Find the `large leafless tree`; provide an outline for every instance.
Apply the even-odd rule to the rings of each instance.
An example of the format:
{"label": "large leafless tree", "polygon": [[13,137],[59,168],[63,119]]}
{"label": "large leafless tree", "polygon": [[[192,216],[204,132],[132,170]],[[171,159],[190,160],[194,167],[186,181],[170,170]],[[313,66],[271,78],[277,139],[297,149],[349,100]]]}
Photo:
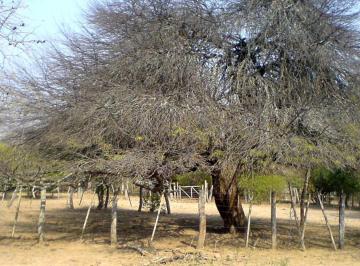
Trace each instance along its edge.
{"label": "large leafless tree", "polygon": [[233,231],[244,226],[245,218],[239,199],[238,176],[253,171],[278,171],[282,166],[306,169],[320,163],[356,166],[358,145],[350,129],[358,128],[357,109],[359,58],[359,33],[355,26],[358,15],[353,9],[356,1],[319,0],[249,1],[238,0],[224,1],[190,0],[185,1],[161,0],[112,0],[93,4],[87,14],[87,24],[83,25],[82,33],[66,33],[66,41],[61,45],[53,46],[40,65],[39,75],[35,76],[25,72],[17,82],[18,95],[23,96],[22,106],[32,120],[31,129],[27,134],[30,145],[38,145],[48,156],[93,162],[86,171],[91,171],[100,161],[121,175],[133,178],[138,185],[162,190],[175,174],[191,171],[201,168],[212,174],[216,204],[227,229]]}

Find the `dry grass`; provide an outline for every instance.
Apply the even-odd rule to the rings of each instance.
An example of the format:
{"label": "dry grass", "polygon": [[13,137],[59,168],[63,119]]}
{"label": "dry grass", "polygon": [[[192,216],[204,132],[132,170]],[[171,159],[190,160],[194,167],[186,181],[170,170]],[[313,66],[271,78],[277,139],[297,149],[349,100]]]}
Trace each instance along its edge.
{"label": "dry grass", "polygon": [[[285,204],[278,204],[278,236],[279,248],[276,252],[271,250],[270,233],[270,209],[268,205],[256,205],[253,209],[253,220],[251,238],[251,249],[245,249],[243,236],[226,234],[222,230],[222,223],[213,202],[207,205],[207,216],[208,231],[205,250],[199,255],[194,248],[197,232],[197,202],[191,201],[172,202],[173,215],[162,214],[152,249],[144,248],[150,253],[144,256],[125,245],[147,247],[147,242],[150,237],[156,214],[147,212],[137,213],[137,197],[132,197],[133,208],[123,197],[119,202],[118,228],[119,242],[119,248],[115,249],[109,246],[110,223],[110,215],[109,210],[95,210],[91,212],[85,238],[85,244],[79,241],[82,225],[90,199],[90,195],[86,195],[81,208],[75,205],[75,210],[65,210],[65,195],[59,199],[51,199],[47,200],[46,225],[46,244],[39,246],[37,242],[36,228],[39,205],[39,200],[24,199],[21,206],[21,211],[15,239],[10,238],[15,206],[7,210],[5,202],[1,202],[0,229],[0,260],[2,265],[138,265],[157,264],[162,260],[175,255],[182,258],[172,264],[196,265],[200,264],[213,265],[354,265],[360,265],[360,212],[347,210],[346,250],[335,252],[331,251],[331,244],[326,228],[323,224],[321,211],[315,207],[310,209],[306,237],[307,252],[300,252],[294,222],[289,220],[289,206]],[[337,209],[328,209],[327,211],[336,238]]]}

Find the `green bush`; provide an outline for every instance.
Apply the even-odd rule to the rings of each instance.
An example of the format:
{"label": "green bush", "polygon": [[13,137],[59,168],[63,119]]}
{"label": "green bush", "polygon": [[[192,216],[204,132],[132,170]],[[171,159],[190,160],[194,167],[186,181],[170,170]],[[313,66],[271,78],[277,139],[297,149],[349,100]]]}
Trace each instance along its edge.
{"label": "green bush", "polygon": [[322,167],[314,170],[312,174],[313,179],[313,183],[317,191],[321,191],[322,193],[339,192],[343,191],[347,194],[355,193],[360,191],[360,178],[359,174],[352,170],[336,169],[332,171],[326,168]]}
{"label": "green bush", "polygon": [[212,183],[211,178],[211,177],[208,173],[201,171],[194,171],[196,172],[191,172],[179,175],[177,175],[173,178],[173,182],[177,182],[180,184],[178,185],[187,186],[193,185],[197,186],[200,186],[204,184],[205,180],[210,184]]}
{"label": "green bush", "polygon": [[274,191],[280,193],[285,189],[287,185],[287,181],[285,177],[278,175],[257,175],[253,177],[247,176],[241,176],[239,182],[241,189],[248,192],[252,193],[255,201],[260,201],[268,199],[270,191]]}

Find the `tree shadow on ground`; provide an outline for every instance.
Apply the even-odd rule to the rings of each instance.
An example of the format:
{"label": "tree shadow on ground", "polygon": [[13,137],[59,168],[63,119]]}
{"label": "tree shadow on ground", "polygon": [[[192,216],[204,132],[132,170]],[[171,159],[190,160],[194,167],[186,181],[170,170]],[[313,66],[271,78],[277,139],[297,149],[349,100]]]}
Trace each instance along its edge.
{"label": "tree shadow on ground", "polygon": [[[46,212],[46,241],[50,242],[59,241],[79,241],[86,213],[88,208],[79,208],[74,210],[64,209],[51,209]],[[195,245],[198,228],[198,214],[173,214],[169,215],[161,213],[154,241],[170,240],[179,242],[179,248],[183,245]],[[157,213],[139,212],[134,210],[120,209],[118,213],[118,233],[119,245],[131,242],[140,242],[145,243],[150,239]],[[241,233],[229,234],[223,229],[221,217],[217,215],[207,215],[207,228],[206,245],[211,248],[225,247],[240,248],[245,246],[245,234],[246,228],[240,228]],[[92,209],[85,232],[84,238],[85,242],[102,243],[109,243],[111,214],[109,209],[105,210]],[[251,227],[250,242],[251,247],[267,249],[271,248],[271,234],[270,219],[257,219],[252,219]],[[299,249],[298,235],[295,222],[283,219],[277,219],[278,247],[282,249]],[[311,223],[307,225],[305,243],[308,248],[320,248],[331,249],[332,247],[327,228],[322,224]],[[19,222],[17,228],[17,240],[34,242],[37,238],[36,231],[36,224],[37,218],[36,213],[23,213],[27,216],[24,220],[29,222]],[[360,247],[360,229],[347,226],[346,237],[346,246]],[[333,227],[334,238],[337,238],[337,228]],[[7,237],[1,237],[0,241],[9,239]]]}

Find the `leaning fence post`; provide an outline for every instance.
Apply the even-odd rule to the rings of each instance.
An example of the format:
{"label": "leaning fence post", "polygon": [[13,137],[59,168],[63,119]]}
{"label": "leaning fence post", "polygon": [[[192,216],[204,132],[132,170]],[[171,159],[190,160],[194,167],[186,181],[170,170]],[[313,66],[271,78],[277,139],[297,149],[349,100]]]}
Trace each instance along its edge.
{"label": "leaning fence post", "polygon": [[41,190],[41,196],[40,211],[38,225],[38,229],[39,243],[42,243],[44,240],[44,235],[45,217],[46,197],[46,189],[44,186]]}
{"label": "leaning fence post", "polygon": [[156,228],[158,223],[159,217],[163,203],[164,197],[164,193],[166,192],[163,192],[160,199],[160,202],[157,215],[153,230],[152,235],[150,240],[150,244],[152,242],[155,234]]}
{"label": "leaning fence post", "polygon": [[276,193],[275,191],[271,191],[271,221],[272,239],[272,248],[275,249],[277,248],[277,228],[276,221]]}
{"label": "leaning fence post", "polygon": [[20,187],[19,193],[19,197],[18,199],[16,211],[14,221],[12,232],[12,233],[11,237],[13,238],[14,237],[17,223],[19,214],[20,206],[22,194],[22,187]]}
{"label": "leaning fence post", "polygon": [[204,247],[206,235],[206,212],[205,208],[206,204],[206,194],[205,196],[206,191],[204,188],[203,186],[200,192],[198,204],[199,214],[199,234],[198,238],[197,249],[201,249]]}
{"label": "leaning fence post", "polygon": [[317,193],[317,197],[323,214],[327,228],[329,232],[330,236],[334,249],[334,250],[338,250],[337,249],[335,242],[330,225],[329,224],[327,216],[325,212],[323,203],[321,197],[320,193]]}
{"label": "leaning fence post", "polygon": [[96,195],[96,192],[94,192],[89,206],[87,212],[85,220],[83,226],[81,235],[80,240],[83,240],[83,236],[86,228],[87,223],[90,213],[91,209],[93,205],[94,200]]}

